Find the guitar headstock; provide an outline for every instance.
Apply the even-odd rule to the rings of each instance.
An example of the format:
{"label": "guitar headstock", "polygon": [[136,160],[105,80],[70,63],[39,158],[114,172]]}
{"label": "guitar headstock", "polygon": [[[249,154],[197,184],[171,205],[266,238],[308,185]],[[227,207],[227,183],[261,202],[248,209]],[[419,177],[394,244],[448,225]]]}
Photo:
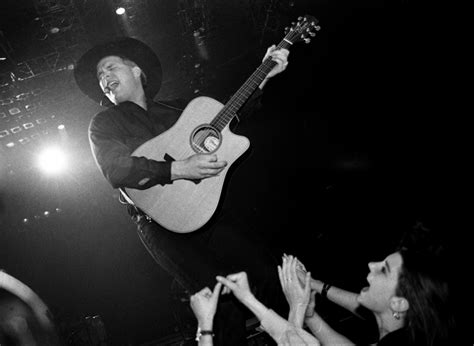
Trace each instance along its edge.
{"label": "guitar headstock", "polygon": [[319,21],[315,17],[308,15],[298,17],[297,22],[292,22],[292,27],[285,27],[285,40],[288,40],[292,44],[299,41],[303,41],[306,43],[310,43],[312,37],[316,36],[316,32],[321,29],[318,23]]}

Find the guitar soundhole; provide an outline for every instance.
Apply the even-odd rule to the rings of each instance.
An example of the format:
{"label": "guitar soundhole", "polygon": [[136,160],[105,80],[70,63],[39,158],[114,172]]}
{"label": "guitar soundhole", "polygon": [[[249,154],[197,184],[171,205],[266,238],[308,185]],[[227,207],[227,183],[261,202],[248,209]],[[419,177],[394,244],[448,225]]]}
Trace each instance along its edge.
{"label": "guitar soundhole", "polygon": [[217,129],[207,123],[196,128],[193,132],[191,136],[191,146],[195,152],[200,153],[211,153],[217,150],[221,143],[221,133]]}

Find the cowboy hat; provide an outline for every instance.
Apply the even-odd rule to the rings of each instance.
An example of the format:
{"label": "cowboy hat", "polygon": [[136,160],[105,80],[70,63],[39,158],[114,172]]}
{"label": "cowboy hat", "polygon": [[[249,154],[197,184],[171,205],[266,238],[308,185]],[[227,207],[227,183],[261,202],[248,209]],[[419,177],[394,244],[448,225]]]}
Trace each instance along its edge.
{"label": "cowboy hat", "polygon": [[152,98],[157,94],[160,88],[162,79],[162,70],[160,61],[151,48],[142,42],[136,39],[128,37],[123,37],[94,46],[81,56],[77,62],[74,71],[74,76],[77,84],[81,91],[96,102],[101,104],[104,99],[104,94],[99,85],[97,74],[97,65],[100,60],[107,56],[118,56],[129,59],[137,64],[145,74],[147,83],[144,89],[147,97]]}

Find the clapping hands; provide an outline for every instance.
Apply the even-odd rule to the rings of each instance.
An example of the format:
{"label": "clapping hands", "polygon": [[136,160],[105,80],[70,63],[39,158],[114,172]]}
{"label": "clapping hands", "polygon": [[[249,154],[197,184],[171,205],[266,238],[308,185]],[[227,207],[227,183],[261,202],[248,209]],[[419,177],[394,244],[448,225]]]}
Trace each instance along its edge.
{"label": "clapping hands", "polygon": [[284,255],[282,265],[277,267],[281,286],[290,307],[290,320],[297,325],[302,325],[304,317],[310,316],[314,313],[315,297],[316,291],[311,289],[311,273],[306,271],[305,267],[296,257]]}
{"label": "clapping hands", "polygon": [[304,279],[303,283],[300,282],[297,273],[297,266],[299,262],[296,257],[284,255],[283,259],[282,266],[278,266],[278,272],[282,289],[290,306],[305,306],[309,303],[310,293],[310,283],[311,275],[308,271],[304,275]]}

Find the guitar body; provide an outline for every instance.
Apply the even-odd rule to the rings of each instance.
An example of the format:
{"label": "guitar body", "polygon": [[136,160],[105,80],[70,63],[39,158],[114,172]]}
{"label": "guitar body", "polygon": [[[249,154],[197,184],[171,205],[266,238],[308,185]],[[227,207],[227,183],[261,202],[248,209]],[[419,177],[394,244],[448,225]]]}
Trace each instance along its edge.
{"label": "guitar body", "polygon": [[[198,97],[190,102],[174,126],[160,135],[148,141],[135,150],[131,155],[161,161],[183,160],[197,153],[217,154],[218,160],[224,160],[228,163],[225,169],[217,176],[198,181],[184,180],[176,180],[166,185],[156,185],[146,190],[125,189],[134,204],[160,225],[171,231],[178,233],[188,233],[196,230],[203,226],[212,216],[218,205],[228,169],[248,148],[250,143],[247,138],[233,134],[230,130],[228,125],[237,112],[255,90],[264,80],[277,63],[268,55],[262,63],[225,105],[209,97]],[[304,41],[308,43],[315,34],[312,30],[319,31],[318,20],[311,16],[298,17],[298,22],[287,30],[285,38],[278,44],[277,48],[289,49],[292,44],[299,41]]]}
{"label": "guitar body", "polygon": [[[218,205],[228,170],[233,163],[248,149],[250,143],[247,138],[233,134],[227,125],[219,133],[220,138],[217,145],[212,141],[212,145],[217,147],[207,152],[216,154],[219,160],[227,161],[228,165],[219,175],[198,181],[182,180],[176,180],[166,185],[157,185],[145,190],[126,188],[127,193],[134,203],[138,207],[160,225],[171,231],[178,233],[187,233],[195,231],[204,225],[213,215]],[[199,97],[194,99],[189,103],[176,123],[169,129],[160,135],[144,143],[133,152],[133,156],[144,157],[158,161],[185,159],[198,152],[192,145],[193,134],[203,137],[198,130],[202,125],[210,124],[224,106],[220,102],[208,97]]]}

